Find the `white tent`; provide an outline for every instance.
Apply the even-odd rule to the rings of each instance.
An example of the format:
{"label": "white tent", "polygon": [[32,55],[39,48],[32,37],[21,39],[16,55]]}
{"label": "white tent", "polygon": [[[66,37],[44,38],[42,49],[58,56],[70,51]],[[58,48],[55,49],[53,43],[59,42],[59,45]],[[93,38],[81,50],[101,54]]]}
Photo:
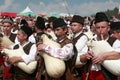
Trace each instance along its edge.
{"label": "white tent", "polygon": [[27,6],[25,9],[18,14],[16,15],[21,16],[30,16],[28,15],[32,16],[36,16],[36,14]]}

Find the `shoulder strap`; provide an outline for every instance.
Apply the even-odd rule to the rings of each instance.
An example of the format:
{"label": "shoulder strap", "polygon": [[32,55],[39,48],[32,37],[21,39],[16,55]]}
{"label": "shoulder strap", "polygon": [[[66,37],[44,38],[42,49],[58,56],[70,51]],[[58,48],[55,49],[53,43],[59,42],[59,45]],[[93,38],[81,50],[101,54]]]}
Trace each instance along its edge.
{"label": "shoulder strap", "polygon": [[77,56],[78,52],[74,44],[73,48],[74,54],[72,62],[72,66],[75,66]]}
{"label": "shoulder strap", "polygon": [[33,44],[34,43],[29,42],[31,43],[29,43],[23,47],[23,51],[24,50],[26,54],[29,54],[30,49]]}
{"label": "shoulder strap", "polygon": [[73,38],[73,44],[75,45],[78,40],[81,36],[86,35],[82,33],[80,35],[75,38]]}

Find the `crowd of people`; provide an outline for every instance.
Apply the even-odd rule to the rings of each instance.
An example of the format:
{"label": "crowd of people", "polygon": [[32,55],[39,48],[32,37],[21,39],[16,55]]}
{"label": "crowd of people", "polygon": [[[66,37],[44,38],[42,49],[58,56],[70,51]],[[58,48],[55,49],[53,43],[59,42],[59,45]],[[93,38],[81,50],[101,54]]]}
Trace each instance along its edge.
{"label": "crowd of people", "polygon": [[[106,60],[116,60],[120,59],[120,21],[118,20],[109,20],[105,13],[101,12],[97,12],[95,16],[87,18],[88,17],[83,17],[79,15],[74,15],[71,17],[61,17],[63,18],[50,17],[47,19],[44,18],[39,16],[35,17],[28,17],[26,18],[24,17],[12,19],[11,17],[6,17],[2,19],[1,18],[0,27],[0,51],[4,50],[5,49],[13,50],[18,49],[21,45],[26,55],[18,56],[14,56],[10,57],[9,55],[4,55],[0,54],[0,80],[120,80],[119,77],[120,75],[116,75],[111,72],[102,65],[102,63]],[[56,74],[55,77],[54,77],[48,74],[47,67],[46,68],[47,65],[45,57],[43,57],[43,54],[47,54],[47,55],[57,59],[62,60],[65,64],[65,70],[62,76],[56,77]],[[91,47],[93,46],[88,46],[88,42],[90,39],[88,35],[84,34],[91,31],[92,35],[92,40],[94,41],[98,41],[98,42],[103,40],[110,44],[110,46],[115,50],[113,51],[106,52],[96,55],[94,54]],[[28,73],[23,70],[18,66],[15,65],[16,63],[23,62],[27,65],[33,61],[37,61],[37,65],[35,70],[31,73]],[[45,35],[51,40],[57,43],[59,43],[60,47],[56,47],[48,45],[43,43],[43,35]],[[15,44],[8,45],[2,44],[2,39],[5,35],[10,41],[14,43]],[[57,63],[51,62],[49,61],[53,66],[58,64]],[[61,66],[58,67],[62,67],[62,64]],[[18,53],[13,53],[16,54]]]}

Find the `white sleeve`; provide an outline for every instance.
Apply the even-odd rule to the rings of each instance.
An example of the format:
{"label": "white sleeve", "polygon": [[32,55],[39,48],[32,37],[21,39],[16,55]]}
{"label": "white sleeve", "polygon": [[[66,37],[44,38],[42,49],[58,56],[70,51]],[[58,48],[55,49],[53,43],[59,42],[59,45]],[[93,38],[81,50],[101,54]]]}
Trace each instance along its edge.
{"label": "white sleeve", "polygon": [[75,45],[78,51],[78,53],[82,51],[82,49],[88,44],[86,44],[88,40],[87,36],[84,35],[81,37],[80,38]]}
{"label": "white sleeve", "polygon": [[61,48],[58,48],[50,46],[47,45],[44,49],[45,51],[46,52],[50,55],[57,58],[64,60],[67,60],[71,58],[71,56],[73,56],[74,55],[73,50],[73,45],[74,44],[70,43],[65,45]]}
{"label": "white sleeve", "polygon": [[114,51],[120,52],[120,40],[116,39],[118,40],[114,40],[116,41],[114,42],[112,47],[116,50]]}
{"label": "white sleeve", "polygon": [[77,59],[79,59],[80,63],[80,64],[84,64],[80,61],[80,55],[85,54],[88,50],[87,43],[88,39],[87,36],[84,35],[81,37],[80,38],[77,42],[75,46],[76,46],[78,53]]}

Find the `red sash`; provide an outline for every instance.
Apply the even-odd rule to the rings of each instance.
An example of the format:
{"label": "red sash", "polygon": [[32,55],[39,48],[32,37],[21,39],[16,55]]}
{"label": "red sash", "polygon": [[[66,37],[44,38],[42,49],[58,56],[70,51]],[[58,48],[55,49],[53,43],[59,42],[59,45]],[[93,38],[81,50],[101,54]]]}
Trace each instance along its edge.
{"label": "red sash", "polygon": [[3,65],[4,61],[3,57],[4,56],[0,55],[0,65]]}
{"label": "red sash", "polygon": [[7,66],[6,68],[5,66],[4,73],[4,78],[7,79],[14,77],[13,76],[10,72],[11,66]]}
{"label": "red sash", "polygon": [[[106,80],[104,75],[103,74],[101,70],[99,71],[89,71],[88,79],[87,80]],[[83,72],[82,73],[82,80],[86,80],[86,74]]]}

